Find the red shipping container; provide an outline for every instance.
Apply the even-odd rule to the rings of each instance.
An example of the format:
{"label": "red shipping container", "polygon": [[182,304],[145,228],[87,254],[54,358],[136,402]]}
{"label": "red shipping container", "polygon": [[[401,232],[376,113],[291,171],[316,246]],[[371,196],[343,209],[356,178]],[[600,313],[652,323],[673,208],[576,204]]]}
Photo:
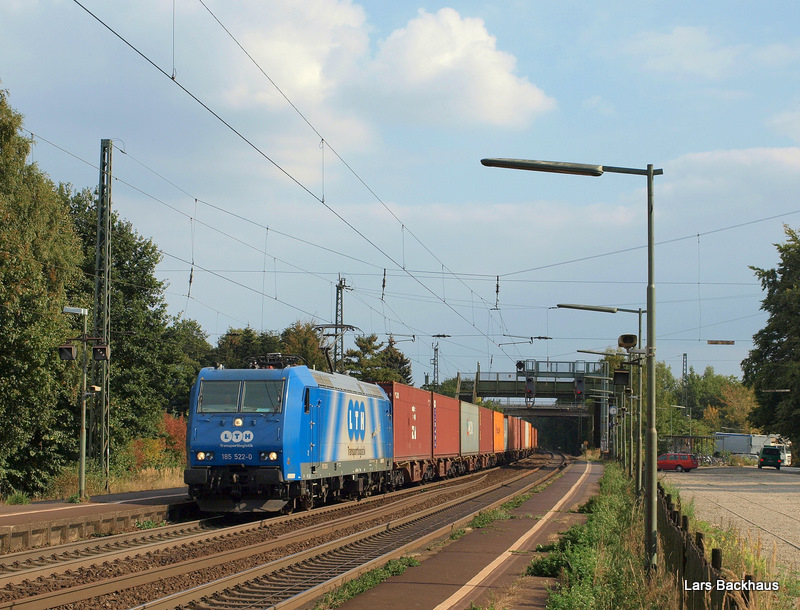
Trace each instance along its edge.
{"label": "red shipping container", "polygon": [[433,404],[433,457],[442,457],[458,456],[460,449],[460,400],[438,394],[431,393]]}
{"label": "red shipping container", "polygon": [[495,453],[503,453],[505,450],[505,421],[503,413],[494,411],[493,414],[493,424],[494,428],[493,435],[493,448]]}
{"label": "red shipping container", "polygon": [[493,432],[493,411],[484,407],[479,407],[480,419],[479,449],[481,454],[487,454],[494,453]]}
{"label": "red shipping container", "polygon": [[432,455],[432,415],[431,392],[396,382],[379,383],[393,403],[394,459],[397,462],[408,459],[430,459]]}

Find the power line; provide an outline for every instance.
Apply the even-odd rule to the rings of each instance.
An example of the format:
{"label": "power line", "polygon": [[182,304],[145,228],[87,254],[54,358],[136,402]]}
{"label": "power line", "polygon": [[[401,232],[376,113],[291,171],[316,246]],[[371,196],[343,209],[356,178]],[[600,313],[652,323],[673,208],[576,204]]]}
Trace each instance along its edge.
{"label": "power line", "polygon": [[[448,268],[440,258],[421,240],[406,225],[383,200],[336,150],[330,144],[310,121],[291,100],[231,32],[202,0],[198,0],[205,9],[276,90],[319,138],[323,146],[326,145],[346,168],[400,225],[402,230],[407,232],[451,275],[457,279],[467,288],[470,287]],[[488,306],[486,300],[480,297],[483,302]]]}
{"label": "power line", "polygon": [[[180,83],[135,46],[127,40],[86,7],[78,0],[72,0],[100,24],[143,59],[154,68],[177,86],[203,108],[266,160],[314,199],[327,209],[371,246],[398,267],[403,268],[397,261],[375,242],[368,237],[345,218],[325,201],[323,197],[318,196],[257,146],[248,138]],[[407,274],[427,291],[438,298],[443,304],[469,324],[472,324],[432,290],[412,274]]]}

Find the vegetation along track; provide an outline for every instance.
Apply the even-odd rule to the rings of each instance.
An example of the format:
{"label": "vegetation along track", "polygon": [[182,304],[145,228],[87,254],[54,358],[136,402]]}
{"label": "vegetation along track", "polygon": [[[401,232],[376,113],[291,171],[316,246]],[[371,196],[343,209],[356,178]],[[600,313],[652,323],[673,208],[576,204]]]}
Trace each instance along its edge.
{"label": "vegetation along track", "polygon": [[[433,507],[442,508],[446,502],[465,499],[471,494],[495,486],[508,486],[519,474],[528,475],[547,458],[538,455],[538,462],[486,472],[470,480],[463,478],[437,488],[429,486],[379,497],[375,502],[345,504],[306,513],[208,532],[198,532],[166,541],[141,542],[134,549],[111,551],[115,556],[99,554],[94,558],[47,566],[44,571],[52,575],[47,577],[32,571],[0,574],[0,608],[94,608],[99,607],[126,608],[193,587],[202,587],[208,582],[314,549],[320,554],[319,546],[374,527],[393,529],[404,519]],[[167,602],[159,607],[176,607],[182,601]],[[62,547],[52,547],[47,553],[58,555]],[[474,499],[471,503],[472,512],[478,511]],[[273,564],[267,571],[275,571],[277,565]]]}

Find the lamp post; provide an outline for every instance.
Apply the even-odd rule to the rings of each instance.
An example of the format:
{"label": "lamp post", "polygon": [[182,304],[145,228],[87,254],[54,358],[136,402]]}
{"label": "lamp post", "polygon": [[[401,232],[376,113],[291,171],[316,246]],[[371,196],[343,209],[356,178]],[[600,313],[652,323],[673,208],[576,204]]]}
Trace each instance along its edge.
{"label": "lamp post", "polygon": [[[641,444],[642,440],[642,387],[641,360],[639,360],[638,403],[638,412],[637,416],[638,428],[635,447],[636,455],[636,479],[635,483],[637,495],[641,495],[642,489],[642,448]],[[642,326],[642,314],[647,312],[646,310],[604,306],[577,304],[557,304],[557,308],[591,311],[614,314],[618,312],[631,313],[638,314],[638,324],[637,347],[641,348]]]}
{"label": "lamp post", "polygon": [[487,158],[481,160],[483,166],[600,177],[606,172],[647,176],[647,223],[648,243],[647,247],[648,271],[647,297],[646,310],[648,314],[647,323],[646,367],[648,380],[647,395],[647,425],[645,461],[646,468],[645,487],[645,567],[649,570],[657,567],[657,518],[656,507],[657,441],[655,401],[655,294],[654,271],[654,237],[653,188],[654,176],[663,174],[663,169],[654,169],[653,164],[648,164],[646,169],[631,168],[549,161]]}
{"label": "lamp post", "polygon": [[79,499],[82,500],[85,496],[86,450],[86,408],[88,359],[86,342],[88,341],[87,321],[88,313],[88,308],[63,307],[63,313],[77,314],[83,316],[83,333],[80,339],[83,343],[83,361],[82,380],[81,403],[81,414],[79,444]]}

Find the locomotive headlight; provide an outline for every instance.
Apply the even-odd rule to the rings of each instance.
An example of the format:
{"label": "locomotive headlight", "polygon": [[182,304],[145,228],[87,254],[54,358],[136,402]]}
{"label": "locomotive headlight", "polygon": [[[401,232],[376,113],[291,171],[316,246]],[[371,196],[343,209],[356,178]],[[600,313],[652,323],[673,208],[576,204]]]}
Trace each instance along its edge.
{"label": "locomotive headlight", "polygon": [[196,457],[198,461],[208,461],[213,460],[214,456],[214,452],[207,452],[199,451],[196,453]]}
{"label": "locomotive headlight", "polygon": [[235,418],[233,421],[233,425],[236,427],[241,427],[243,424],[243,420],[240,418]]}
{"label": "locomotive headlight", "polygon": [[278,456],[276,452],[270,452],[268,453],[264,451],[262,451],[259,455],[261,461],[273,461],[277,460]]}
{"label": "locomotive headlight", "polygon": [[269,458],[272,462],[273,461],[277,460],[278,456],[276,452],[270,452],[269,454]]}
{"label": "locomotive headlight", "polygon": [[199,461],[201,461],[205,460],[205,452],[200,451],[198,452],[197,452],[196,456]]}

